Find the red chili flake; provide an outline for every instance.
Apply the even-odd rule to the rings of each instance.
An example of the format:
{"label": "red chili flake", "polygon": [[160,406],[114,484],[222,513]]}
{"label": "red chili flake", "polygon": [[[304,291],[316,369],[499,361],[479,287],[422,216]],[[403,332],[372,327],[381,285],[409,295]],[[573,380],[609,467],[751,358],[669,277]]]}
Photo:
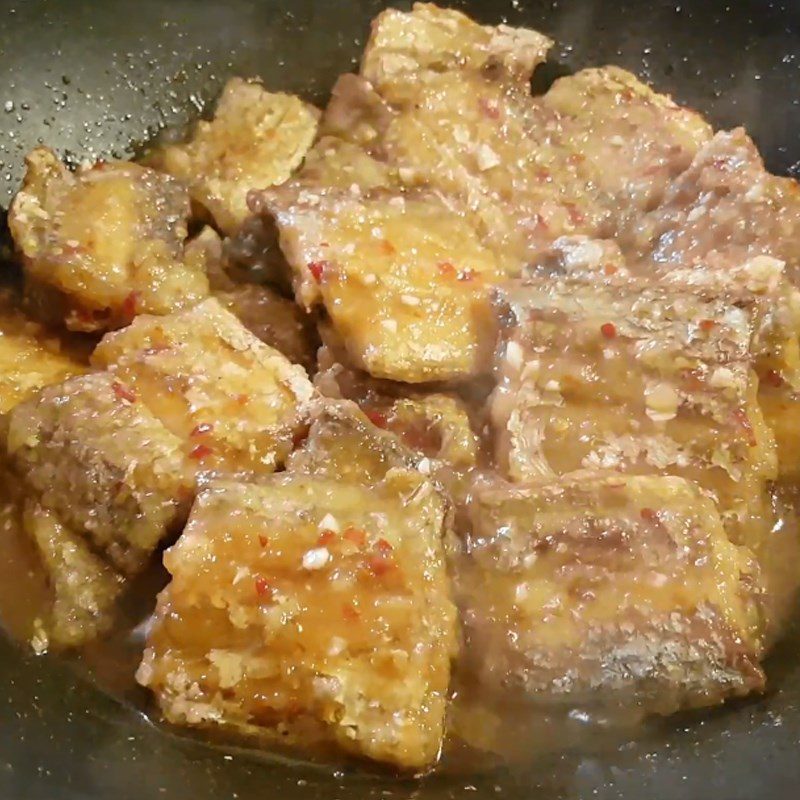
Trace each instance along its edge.
{"label": "red chili flake", "polygon": [[258,596],[263,597],[271,596],[273,592],[266,579],[262,576],[257,576],[255,579],[255,591]]}
{"label": "red chili flake", "polygon": [[468,268],[458,273],[458,280],[465,282],[472,281],[478,274],[472,269]]}
{"label": "red chili flake", "polygon": [[318,541],[318,545],[327,545],[331,543],[336,540],[336,534],[333,530],[325,529],[319,534]]}
{"label": "red chili flake", "polygon": [[367,564],[371,572],[376,576],[380,577],[395,568],[394,562],[380,555],[372,555],[367,558]]}
{"label": "red chili flake", "polygon": [[616,266],[609,264],[603,266],[603,271],[606,276],[611,276],[615,274],[618,270]]}
{"label": "red chili flake", "polygon": [[360,613],[358,609],[351,603],[347,603],[342,606],[342,613],[345,619],[349,621],[355,621],[359,619]]}
{"label": "red chili flake", "polygon": [[108,162],[102,159],[96,161],[92,167],[93,170],[98,170],[102,171],[108,166]]}
{"label": "red chili flake", "polygon": [[136,316],[138,303],[140,296],[140,292],[136,291],[131,291],[126,297],[122,305],[122,312],[124,317],[131,320]]}
{"label": "red chili flake", "polygon": [[366,532],[360,529],[352,527],[348,527],[343,534],[343,538],[361,547],[365,544],[366,538]]}
{"label": "red chili flake", "polygon": [[235,399],[238,405],[242,406],[248,403],[249,399],[249,395],[245,394],[238,394]]}
{"label": "red chili flake", "polygon": [[112,385],[113,392],[118,399],[125,400],[129,402],[134,402],[136,398],[135,392],[131,389],[122,385],[118,382],[114,382]]}
{"label": "red chili flake", "polygon": [[189,454],[189,457],[196,460],[203,460],[213,452],[211,448],[204,444],[199,444],[193,448]]}
{"label": "red chili flake", "polygon": [[383,412],[376,410],[367,410],[365,413],[368,419],[377,427],[384,428],[387,424],[387,416]]}
{"label": "red chili flake", "polygon": [[541,214],[535,213],[535,223],[533,233],[543,235],[549,233],[550,227],[544,218]]}
{"label": "red chili flake", "polygon": [[640,516],[645,520],[652,522],[658,520],[658,512],[651,508],[646,507],[641,509]]}
{"label": "red chili flake", "polygon": [[325,261],[313,261],[308,264],[308,268],[316,282],[320,283],[324,275],[324,273],[329,263]]}
{"label": "red chili flake", "polygon": [[573,153],[567,158],[568,162],[572,165],[577,165],[583,163],[585,160],[585,155],[578,153]]}
{"label": "red chili flake", "polygon": [[551,174],[549,170],[542,168],[538,168],[540,169],[535,170],[535,175],[539,180],[544,181],[549,181],[551,178]]}
{"label": "red chili flake", "polygon": [[213,424],[204,422],[199,424],[190,432],[190,437],[195,437],[207,434],[212,432],[214,428]]}
{"label": "red chili flake", "polygon": [[571,223],[574,225],[582,224],[585,220],[585,216],[575,205],[571,203],[567,205],[567,209]]}
{"label": "red chili flake", "polygon": [[388,542],[385,538],[381,538],[376,541],[375,546],[380,553],[385,556],[393,552],[394,549],[390,542]]}
{"label": "red chili flake", "polygon": [[437,264],[437,268],[441,275],[445,277],[452,278],[456,277],[458,275],[458,271],[455,266],[451,263],[446,261],[447,262],[441,262]]}
{"label": "red chili flake", "polygon": [[716,325],[716,321],[709,319],[702,319],[699,324],[700,329],[706,332],[710,332]]}
{"label": "red chili flake", "polygon": [[500,111],[498,106],[493,102],[486,98],[480,97],[478,100],[478,104],[480,109],[485,116],[490,119],[496,120],[500,118]]}
{"label": "red chili flake", "polygon": [[603,336],[608,339],[612,339],[615,338],[617,332],[614,324],[609,322],[601,325],[600,330]]}
{"label": "red chili flake", "polygon": [[747,436],[747,441],[749,446],[755,446],[757,443],[751,421],[746,412],[742,409],[737,409],[732,412],[733,420],[743,429]]}
{"label": "red chili flake", "polygon": [[781,375],[777,371],[769,369],[762,375],[761,379],[764,384],[777,388],[783,385],[784,381]]}
{"label": "red chili flake", "polygon": [[380,246],[383,253],[387,255],[392,255],[396,253],[396,248],[389,241],[384,239],[381,242]]}
{"label": "red chili flake", "polygon": [[263,535],[259,535],[258,538],[259,543],[262,547],[266,547],[269,543],[269,539],[268,537]]}

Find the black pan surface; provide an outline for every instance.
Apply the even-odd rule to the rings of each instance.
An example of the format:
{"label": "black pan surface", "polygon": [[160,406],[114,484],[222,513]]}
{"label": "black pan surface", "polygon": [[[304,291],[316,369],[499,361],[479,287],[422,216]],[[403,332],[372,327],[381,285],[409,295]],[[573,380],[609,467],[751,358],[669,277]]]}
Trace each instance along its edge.
{"label": "black pan surface", "polygon": [[[798,800],[800,791],[800,626],[782,642],[768,663],[770,686],[767,695],[708,713],[669,719],[622,747],[599,748],[600,755],[569,753],[535,759],[530,768],[464,777],[438,775],[419,781],[390,781],[378,775],[308,767],[238,751],[224,751],[156,729],[132,709],[103,694],[71,666],[50,657],[33,658],[0,635],[0,796],[5,800],[239,800],[276,796],[300,800],[487,798],[566,800]],[[20,178],[23,154],[39,142],[48,143],[69,159],[125,157],[163,126],[183,125],[203,111],[230,75],[260,75],[270,87],[294,91],[321,102],[336,75],[353,67],[364,43],[368,20],[386,4],[377,1],[239,0],[6,0],[0,4],[0,204],[6,205]],[[479,0],[451,3],[486,21],[537,26],[560,42],[544,79],[587,65],[617,63],[706,114],[719,128],[745,124],[773,170],[800,176],[800,1],[758,2],[754,0]]]}

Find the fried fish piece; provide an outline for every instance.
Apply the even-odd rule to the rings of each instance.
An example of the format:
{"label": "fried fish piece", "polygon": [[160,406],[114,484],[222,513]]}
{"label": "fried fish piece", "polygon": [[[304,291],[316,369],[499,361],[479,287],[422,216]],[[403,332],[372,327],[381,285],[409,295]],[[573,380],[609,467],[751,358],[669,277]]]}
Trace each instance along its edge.
{"label": "fried fish piece", "polygon": [[105,336],[91,357],[94,365],[110,370],[117,380],[131,386],[166,427],[184,443],[183,448],[203,473],[237,475],[271,472],[281,465],[293,446],[294,439],[305,430],[304,405],[312,398],[313,388],[303,368],[288,361],[285,356],[260,341],[213,297],[185,312],[161,317],[141,315],[128,328]]}
{"label": "fried fish piece", "polygon": [[267,286],[255,285],[242,285],[228,291],[215,293],[216,299],[229,311],[254,335],[262,342],[281,353],[292,362],[301,365],[310,375],[314,371],[319,340],[313,316],[303,310],[295,303],[281,296]]}
{"label": "fried fish piece", "polygon": [[352,363],[374,376],[412,383],[464,379],[488,371],[494,343],[495,323],[489,300],[489,287],[503,276],[503,269],[491,252],[484,247],[464,220],[430,195],[401,195],[379,191],[363,195],[359,192],[289,193],[289,197],[279,189],[262,193],[261,202],[275,218],[279,229],[281,246],[293,270],[296,299],[308,309],[322,303]]}
{"label": "fried fish piece", "polygon": [[[682,292],[710,301],[724,302],[730,307],[746,312],[752,332],[751,349],[756,370],[761,378],[773,372],[791,387],[797,387],[800,373],[800,293],[786,276],[784,261],[762,254],[722,268],[714,258],[685,267],[675,267],[654,275],[651,267],[628,261],[614,242],[580,237],[563,237],[552,244],[552,249],[526,270],[525,274],[542,281],[549,278],[575,280],[586,284],[601,281],[606,288],[636,291],[656,283],[669,291]],[[712,317],[703,323],[707,327],[716,323]]]}
{"label": "fried fish piece", "polygon": [[[402,185],[412,188],[431,188],[453,200],[465,211],[472,226],[513,269],[523,265],[529,238],[543,234],[546,216],[550,225],[572,231],[573,219],[589,214],[584,195],[574,192],[568,181],[553,181],[545,174],[544,163],[553,153],[546,140],[528,135],[533,126],[529,79],[534,67],[542,61],[552,42],[534,30],[482,27],[459,12],[439,9],[432,5],[416,4],[411,12],[387,11],[375,18],[359,74],[370,83],[389,109],[379,116],[378,140],[369,143],[370,148],[395,167]],[[363,108],[367,101],[363,92],[347,97],[353,109]]]}
{"label": "fried fish piece", "polygon": [[633,221],[626,235],[620,239],[632,259],[638,258],[662,272],[677,266],[690,267],[701,262],[714,263],[724,268],[761,256],[768,256],[785,262],[787,276],[795,286],[800,286],[800,259],[796,245],[800,230],[800,188],[795,180],[768,173],[754,143],[741,128],[728,132],[720,132],[698,152],[690,167],[673,181],[662,201],[655,209]]}
{"label": "fried fish piece", "polygon": [[578,175],[597,192],[599,202],[610,207],[616,217],[625,217],[635,210],[644,211],[661,200],[671,181],[689,167],[696,154],[713,136],[712,128],[698,113],[677,104],[667,95],[656,92],[630,72],[614,66],[580,70],[575,74],[559,78],[541,99],[543,108],[557,113],[554,136],[561,146],[567,145],[579,162]]}
{"label": "fried fish piece", "polygon": [[127,325],[136,313],[162,314],[191,306],[208,294],[208,283],[202,271],[185,264],[183,246],[187,234],[188,196],[180,183],[168,176],[129,162],[99,163],[70,173],[48,148],[36,148],[26,157],[27,171],[23,185],[11,204],[8,223],[25,269],[26,287],[33,307],[47,314],[47,322],[65,322],[70,330],[98,331]]}
{"label": "fried fish piece", "polygon": [[223,242],[217,233],[211,227],[206,227],[192,241],[187,248],[187,258],[197,259],[206,271],[213,296],[229,311],[254,335],[265,344],[281,352],[292,362],[301,364],[309,373],[314,372],[319,339],[312,316],[301,309],[294,303],[267,286],[259,284],[237,282],[236,270],[232,270]]}
{"label": "fried fish piece", "polygon": [[73,647],[83,644],[109,630],[114,621],[114,605],[123,588],[124,578],[91,550],[86,539],[63,526],[56,516],[33,501],[27,501],[23,516],[23,527],[34,543],[53,593],[53,599],[46,624],[47,640],[59,647]]}
{"label": "fried fish piece", "polygon": [[42,387],[57,383],[73,375],[80,374],[86,370],[85,364],[65,346],[60,338],[15,308],[4,298],[0,298],[0,414],[6,414],[17,404],[31,396]]}
{"label": "fried fish piece", "polygon": [[381,92],[390,91],[401,80],[415,81],[421,73],[442,73],[448,71],[463,71],[480,72],[493,67],[501,67],[523,84],[527,83],[535,67],[542,62],[553,43],[549,38],[535,31],[507,26],[482,26],[455,9],[442,9],[431,3],[415,3],[409,13],[394,9],[386,9],[373,20],[370,37],[361,61],[361,73]]}
{"label": "fried fish piece", "polygon": [[746,311],[722,299],[657,285],[602,286],[590,281],[530,280],[507,291],[517,320],[499,359],[500,382],[491,401],[499,461],[509,477],[516,481],[563,475],[582,468],[609,468],[642,473],[671,473],[693,480],[716,499],[733,539],[757,548],[769,530],[766,482],[777,477],[774,439],[757,403],[758,382],[752,367],[753,320]]}
{"label": "fried fish piece", "polygon": [[[492,52],[498,30],[483,28],[460,14],[417,5],[411,13],[390,10],[376,18],[361,70],[391,111],[380,114],[379,141],[369,141],[369,147],[395,166],[403,185],[431,187],[460,201],[481,236],[500,253],[523,264],[558,236],[574,234],[613,235],[618,219],[649,208],[661,198],[671,180],[687,167],[696,153],[713,135],[703,118],[642,83],[632,74],[615,67],[595,68],[559,79],[544,96],[531,98],[528,80],[531,70],[541,61],[552,42],[534,31],[504,28],[500,52]],[[353,109],[366,106],[364,93],[349,96]],[[336,105],[340,117],[347,119],[340,101]]]}
{"label": "fried fish piece", "polygon": [[[562,278],[601,283],[610,289],[618,288],[629,291],[657,282],[669,290],[686,292],[710,300],[722,300],[731,308],[746,312],[751,322],[751,352],[753,364],[759,378],[758,402],[776,438],[780,477],[792,478],[800,468],[800,450],[792,421],[800,412],[796,408],[800,376],[800,293],[785,276],[784,262],[769,256],[760,255],[722,268],[714,258],[686,267],[674,267],[654,276],[650,265],[642,276],[642,265],[626,261],[615,243],[580,237],[564,237],[554,242],[551,250],[529,268],[527,274],[541,280]],[[717,324],[712,317],[701,322],[707,327]]]}
{"label": "fried fish piece", "polygon": [[249,190],[283,183],[301,163],[316,134],[319,111],[293,95],[267,92],[259,82],[232,77],[225,85],[212,121],[199,121],[191,139],[183,144],[168,145],[150,155],[150,163],[187,183],[192,200],[209,213],[220,230],[229,235],[235,234],[249,214],[246,200]]}
{"label": "fried fish piece", "polygon": [[455,651],[455,610],[450,598],[441,542],[444,520],[444,502],[420,474],[397,469],[370,489],[341,480],[294,474],[273,476],[260,486],[217,482],[199,495],[184,535],[164,556],[172,581],[160,596],[137,679],[155,693],[166,720],[177,724],[208,727],[220,725],[266,742],[277,740],[303,746],[326,745],[410,770],[427,768],[437,759],[442,742],[451,657]]}
{"label": "fried fish piece", "polygon": [[369,485],[383,479],[390,470],[399,468],[414,469],[420,459],[393,434],[375,425],[351,400],[325,400],[316,404],[311,414],[311,423],[307,439],[288,459],[287,470],[333,480],[340,478],[344,481]]}
{"label": "fried fish piece", "polygon": [[70,529],[87,537],[98,551],[105,553],[116,569],[128,575],[138,571],[162,539],[184,519],[193,491],[193,477],[183,442],[170,432],[147,408],[139,392],[110,374],[98,373],[72,377],[61,384],[45,388],[36,395],[13,408],[8,417],[7,454],[16,473],[45,509],[53,512]]}
{"label": "fried fish piece", "polygon": [[526,87],[509,85],[507,75],[447,72],[407,85],[408,96],[386,127],[382,142],[386,155],[406,185],[431,187],[461,200],[480,235],[500,253],[515,256],[522,265],[554,240],[565,235],[613,236],[626,219],[653,206],[711,136],[711,129],[700,116],[680,107],[621,69],[601,68],[562,78],[542,98],[531,98]]}
{"label": "fried fish piece", "polygon": [[748,549],[729,542],[714,504],[687,480],[673,477],[583,472],[553,480],[513,486],[486,484],[476,489],[471,509],[473,528],[464,561],[457,571],[458,595],[462,610],[468,667],[487,688],[502,693],[518,693],[535,700],[558,703],[628,705],[659,713],[712,704],[764,688],[764,674],[758,662],[762,652],[758,565]]}
{"label": "fried fish piece", "polygon": [[761,255],[725,269],[711,268],[704,264],[671,270],[663,276],[662,282],[667,285],[684,287],[699,294],[712,293],[725,297],[731,305],[747,311],[752,320],[753,334],[751,345],[754,367],[759,377],[758,402],[765,419],[774,433],[777,449],[779,478],[791,480],[800,470],[800,453],[794,423],[800,414],[800,340],[800,293],[784,276],[784,263],[772,257]]}

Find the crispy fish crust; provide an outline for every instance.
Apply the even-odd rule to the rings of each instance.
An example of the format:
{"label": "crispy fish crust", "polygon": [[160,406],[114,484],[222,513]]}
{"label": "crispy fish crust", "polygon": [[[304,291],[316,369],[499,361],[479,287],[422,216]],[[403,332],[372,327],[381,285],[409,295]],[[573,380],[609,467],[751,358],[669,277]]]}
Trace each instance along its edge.
{"label": "crispy fish crust", "polygon": [[37,148],[26,157],[27,170],[22,189],[14,198],[9,213],[9,224],[16,246],[22,258],[31,307],[45,315],[45,321],[65,323],[70,330],[99,331],[127,325],[136,313],[162,314],[190,306],[209,293],[205,273],[184,263],[184,242],[187,232],[188,196],[179,181],[131,162],[100,163],[69,173],[49,148]]}
{"label": "crispy fish crust", "polygon": [[487,484],[476,488],[470,511],[473,527],[457,581],[465,631],[467,665],[487,688],[499,693],[520,692],[533,699],[571,703],[630,704],[667,714],[681,707],[706,705],[763,688],[764,676],[758,662],[762,649],[758,594],[758,568],[750,550],[730,544],[713,503],[686,480],[675,477],[635,476],[606,472],[584,473],[517,486]]}
{"label": "crispy fish crust", "polygon": [[150,163],[182,180],[188,185],[191,198],[209,213],[220,230],[229,235],[235,234],[249,214],[246,199],[249,191],[283,183],[301,163],[316,134],[319,111],[293,95],[267,92],[259,82],[233,78],[224,87],[212,121],[200,121],[191,139],[186,144],[168,145],[150,155]]}
{"label": "crispy fish crust", "polygon": [[294,438],[304,430],[304,404],[312,398],[313,388],[303,368],[290,363],[284,356],[258,339],[215,299],[211,298],[188,311],[162,317],[141,315],[127,329],[107,335],[96,348],[91,361],[97,366],[106,368],[144,398],[152,412],[183,442],[186,452],[202,472],[236,475],[271,472],[281,465],[293,446]]}
{"label": "crispy fish crust", "polygon": [[309,746],[326,745],[416,771],[435,762],[442,744],[445,702],[455,638],[455,612],[449,596],[442,546],[444,506],[437,492],[416,472],[393,470],[370,488],[341,480],[295,474],[271,477],[263,485],[215,484],[199,496],[184,534],[164,558],[173,580],[159,598],[155,620],[137,678],[155,693],[166,719],[177,724],[207,726],[221,725],[253,737]]}
{"label": "crispy fish crust", "polygon": [[765,483],[776,478],[777,466],[774,439],[757,402],[758,383],[752,360],[753,317],[723,296],[696,294],[685,289],[651,284],[602,286],[590,280],[531,280],[508,287],[505,297],[512,309],[512,324],[498,364],[499,383],[492,400],[498,462],[512,480],[519,481],[563,475],[584,468],[603,468],[635,473],[672,473],[694,481],[716,500],[734,540],[758,548],[769,530]]}

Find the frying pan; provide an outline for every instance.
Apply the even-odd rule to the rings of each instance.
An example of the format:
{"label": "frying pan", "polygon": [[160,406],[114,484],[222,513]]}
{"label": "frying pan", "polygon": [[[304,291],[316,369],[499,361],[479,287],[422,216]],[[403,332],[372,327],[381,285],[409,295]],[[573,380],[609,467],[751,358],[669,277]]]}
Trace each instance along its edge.
{"label": "frying pan", "polygon": [[[533,757],[528,768],[468,775],[436,774],[420,781],[399,781],[363,771],[340,772],[208,745],[157,729],[129,706],[101,692],[81,670],[54,657],[32,657],[0,634],[0,796],[4,800],[244,800],[262,796],[306,800],[409,798],[432,800],[450,798],[679,800],[796,800],[800,794],[800,625],[787,635],[767,662],[770,685],[767,695],[708,712],[667,719],[619,746]],[[0,203],[6,205],[20,177],[23,153],[43,141],[69,159],[126,157],[163,126],[182,126],[205,110],[229,75],[260,75],[269,87],[293,91],[322,103],[336,75],[353,68],[365,41],[368,22],[385,4],[375,1],[274,0],[4,0],[0,6]],[[719,128],[746,124],[773,171],[800,175],[800,1],[692,0],[479,0],[452,3],[485,22],[506,21],[540,28],[560,43],[551,62],[536,79],[540,89],[556,76],[587,65],[617,63],[702,112]]]}

